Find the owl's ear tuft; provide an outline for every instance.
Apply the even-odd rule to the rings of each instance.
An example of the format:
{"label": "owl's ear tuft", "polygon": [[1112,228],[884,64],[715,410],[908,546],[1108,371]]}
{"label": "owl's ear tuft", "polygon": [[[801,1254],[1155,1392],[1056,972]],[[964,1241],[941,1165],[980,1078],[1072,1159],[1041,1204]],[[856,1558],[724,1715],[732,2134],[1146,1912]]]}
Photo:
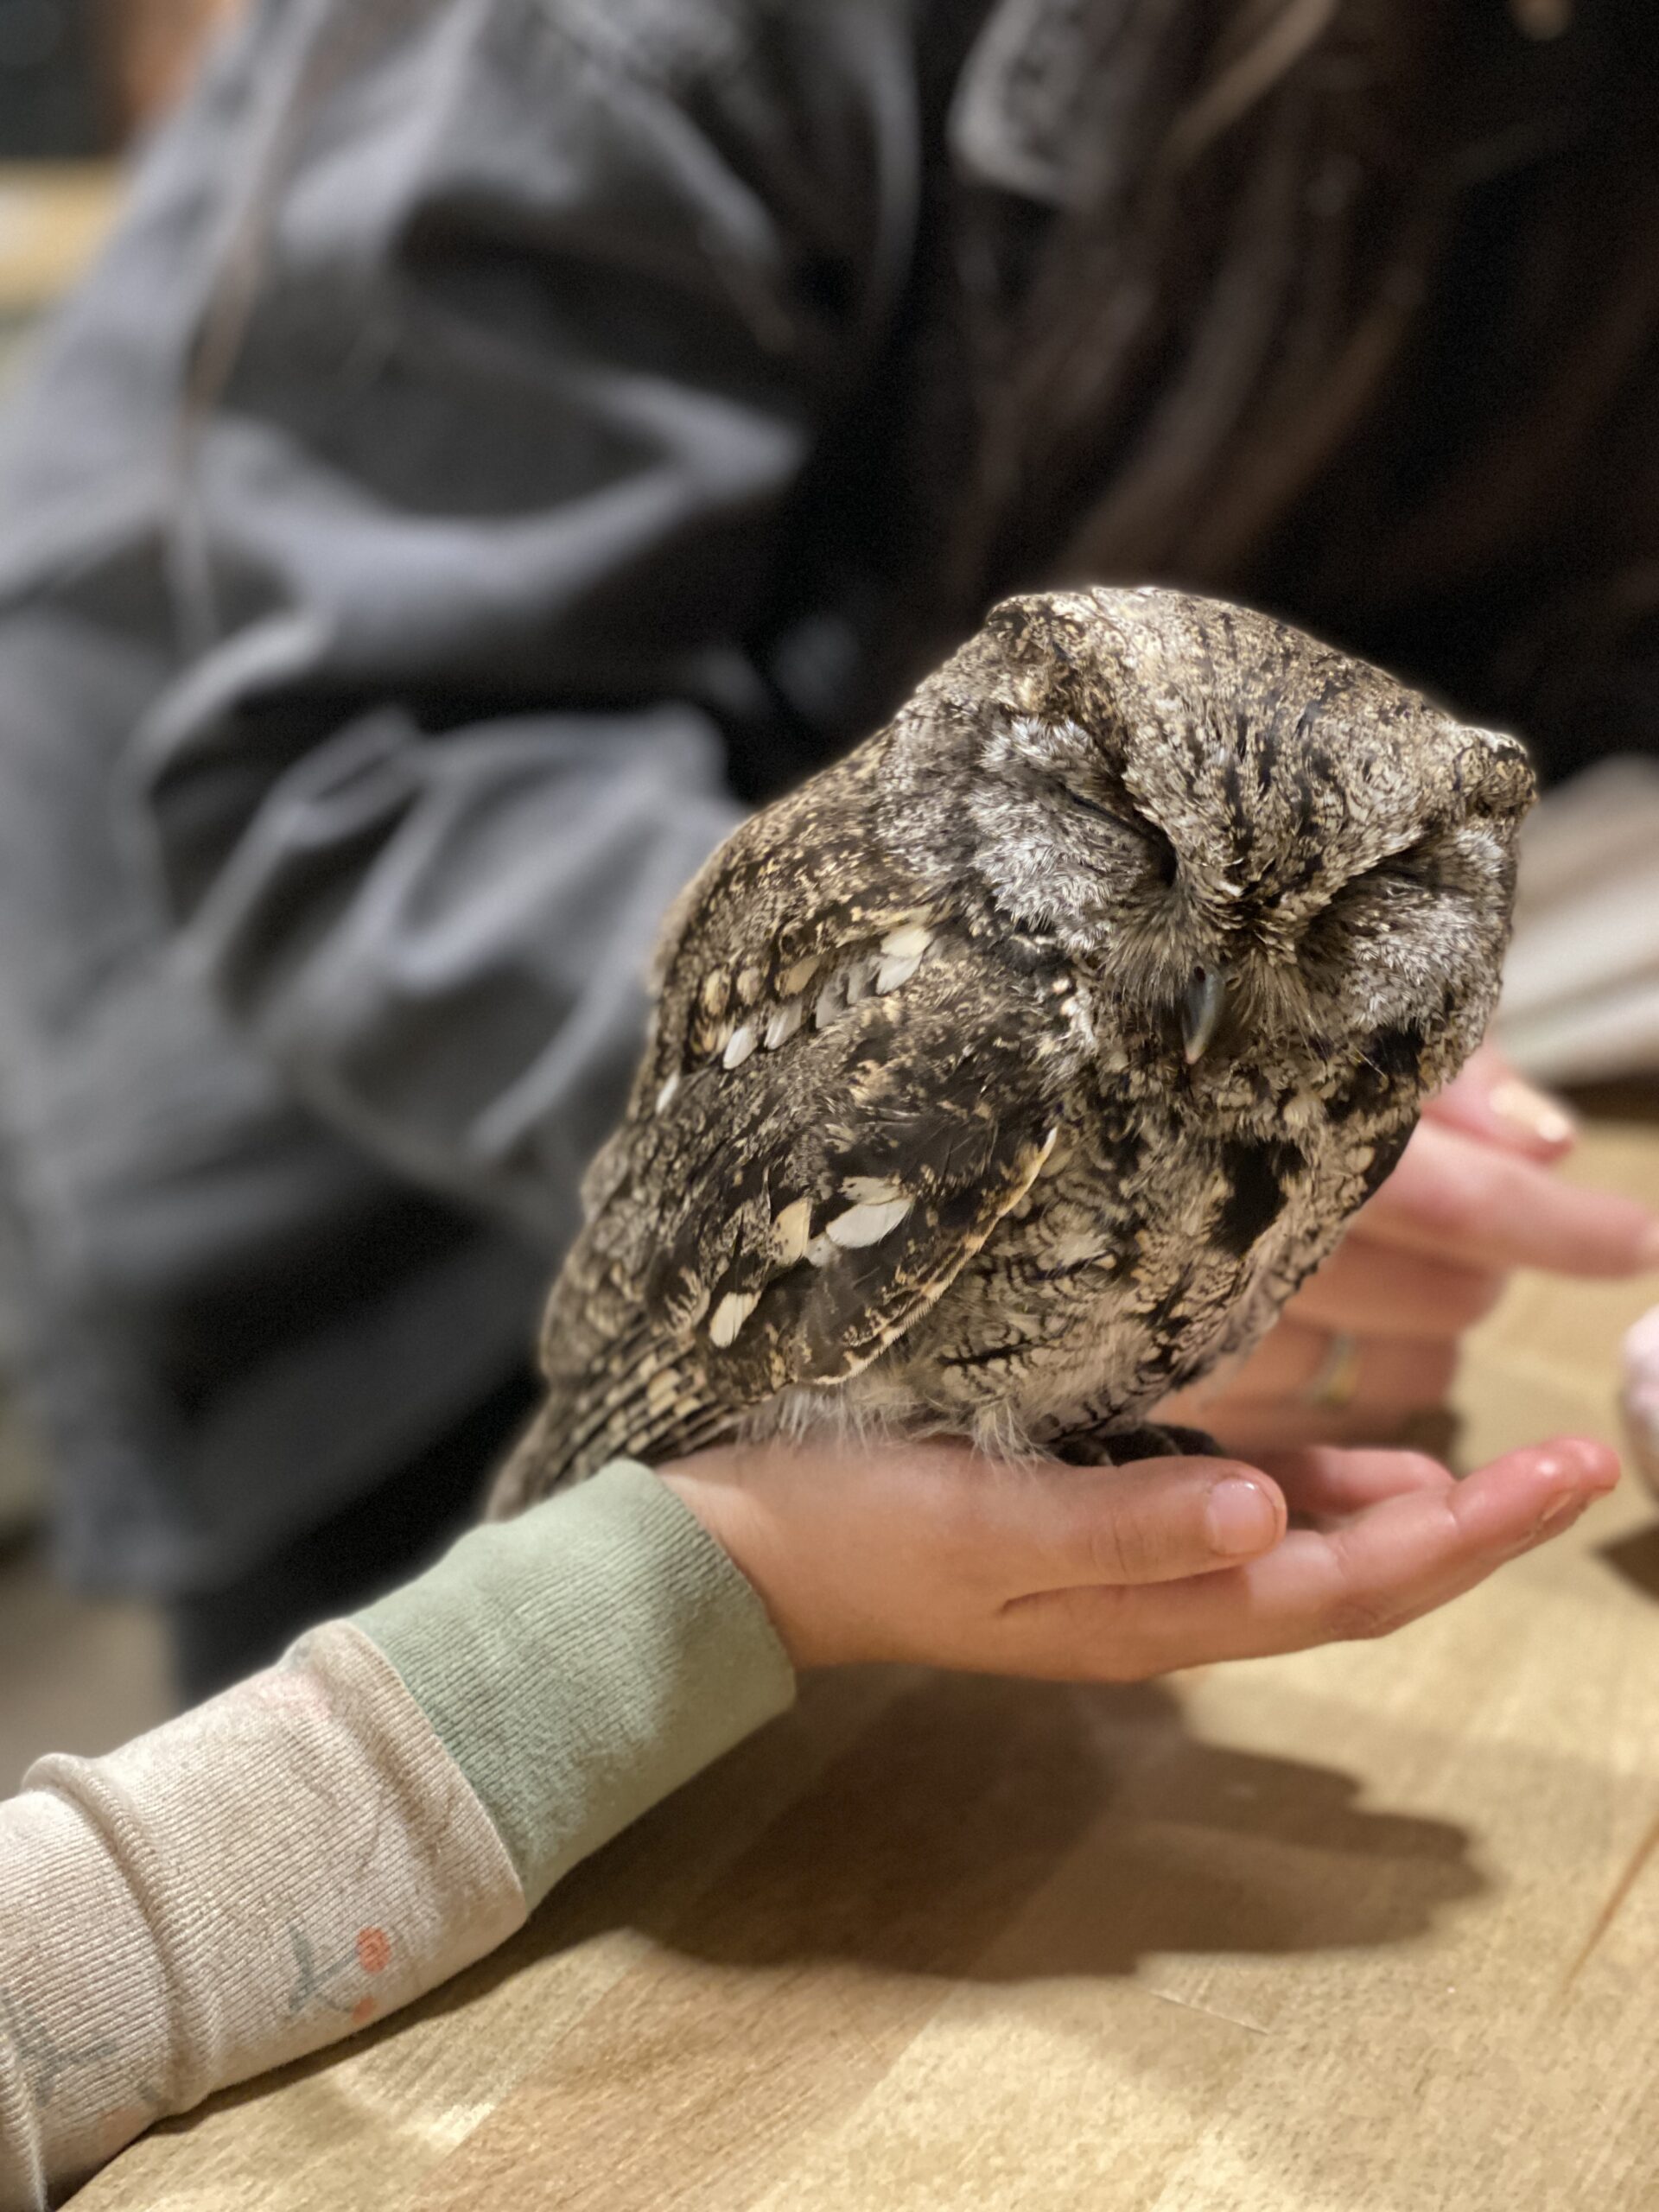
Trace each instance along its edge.
{"label": "owl's ear tuft", "polygon": [[1463,734],[1470,741],[1459,762],[1461,781],[1471,812],[1503,818],[1518,818],[1527,812],[1537,797],[1536,778],[1527,750],[1519,739],[1505,733],[1465,727]]}
{"label": "owl's ear tuft", "polygon": [[992,676],[989,687],[1008,708],[1058,721],[1080,719],[1083,694],[1097,679],[1087,615],[1063,603],[1057,595],[1033,594],[1004,600],[990,611],[976,645],[1001,666],[1001,681]]}
{"label": "owl's ear tuft", "polygon": [[1055,595],[1033,594],[1010,598],[996,604],[987,617],[983,633],[995,642],[1008,661],[1022,664],[1073,666],[1087,641],[1086,620],[1061,605]]}
{"label": "owl's ear tuft", "polygon": [[996,639],[1008,658],[1018,659],[1031,658],[1044,650],[1045,609],[1042,601],[1027,597],[1010,597],[994,605],[982,626],[986,633]]}

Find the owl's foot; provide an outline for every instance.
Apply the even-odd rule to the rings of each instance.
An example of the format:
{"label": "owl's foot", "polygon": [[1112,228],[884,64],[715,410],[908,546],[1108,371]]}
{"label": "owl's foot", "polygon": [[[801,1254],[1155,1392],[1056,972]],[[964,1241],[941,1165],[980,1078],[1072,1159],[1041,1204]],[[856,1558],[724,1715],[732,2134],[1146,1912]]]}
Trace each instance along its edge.
{"label": "owl's foot", "polygon": [[1207,1433],[1190,1427],[1147,1425],[1128,1430],[1086,1433],[1066,1438],[1058,1447],[1058,1457],[1070,1464],[1093,1466],[1120,1465],[1140,1460],[1174,1456],[1222,1457],[1220,1446]]}

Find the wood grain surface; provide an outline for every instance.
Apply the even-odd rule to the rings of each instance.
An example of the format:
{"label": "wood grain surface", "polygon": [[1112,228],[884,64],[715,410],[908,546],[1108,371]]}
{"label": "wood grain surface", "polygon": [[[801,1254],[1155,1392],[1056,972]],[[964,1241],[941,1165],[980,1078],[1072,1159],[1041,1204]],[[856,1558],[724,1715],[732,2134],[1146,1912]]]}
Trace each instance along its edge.
{"label": "wood grain surface", "polygon": [[[348,2049],[227,2095],[137,2144],[77,2199],[79,2212],[454,2212],[485,2203],[522,2212],[1649,2212],[1659,2204],[1659,1517],[1631,1482],[1561,1541],[1394,1639],[1186,1675],[1133,1690],[1069,1689],[908,1673],[861,1673],[814,1682],[797,1713],[742,1748],[578,1872],[505,1951]],[[1565,1428],[1613,1436],[1616,1341],[1655,1286],[1566,1286],[1526,1278],[1479,1334],[1459,1391],[1465,1463]],[[1574,1173],[1659,1198],[1659,1129],[1615,1121],[1592,1132]]]}
{"label": "wood grain surface", "polygon": [[73,286],[103,242],[114,219],[123,181],[117,169],[106,163],[0,163],[0,318],[38,314]]}

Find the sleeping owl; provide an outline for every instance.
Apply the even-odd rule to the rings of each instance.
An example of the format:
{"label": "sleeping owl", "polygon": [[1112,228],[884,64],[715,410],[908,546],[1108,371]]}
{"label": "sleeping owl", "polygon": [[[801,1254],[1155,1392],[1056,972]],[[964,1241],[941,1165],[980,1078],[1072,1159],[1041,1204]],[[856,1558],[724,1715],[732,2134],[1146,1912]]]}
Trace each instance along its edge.
{"label": "sleeping owl", "polygon": [[720,1440],[835,1427],[867,1435],[960,1434],[988,1450],[1101,1464],[1192,1445],[1147,1423],[1160,1399],[1248,1351],[1399,1158],[1425,1096],[1451,1077],[1479,1039],[1495,1000],[1510,921],[1518,827],[1535,784],[1516,741],[1462,724],[1386,675],[1257,613],[1169,590],[1097,588],[1007,600],[874,737],[737,830],[680,898],[662,936],[650,1039],[624,1120],[588,1173],[583,1229],[552,1291],[543,1339],[548,1401],[499,1482],[492,1510],[509,1513],[622,1453],[658,1465]]}

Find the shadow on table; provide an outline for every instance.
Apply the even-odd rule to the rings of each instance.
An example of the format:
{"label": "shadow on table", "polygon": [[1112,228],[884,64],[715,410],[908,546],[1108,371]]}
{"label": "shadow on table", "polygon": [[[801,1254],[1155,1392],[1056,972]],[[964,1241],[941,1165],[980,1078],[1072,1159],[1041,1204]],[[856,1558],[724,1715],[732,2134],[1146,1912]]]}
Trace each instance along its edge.
{"label": "shadow on table", "polygon": [[[1090,1689],[940,1675],[893,1700],[721,1871],[690,1886],[669,1878],[704,1854],[717,1867],[733,1811],[764,1788],[768,1738],[746,1746],[575,1875],[518,1937],[465,1979],[471,1989],[613,1926],[633,1926],[678,1953],[723,1966],[765,1967],[828,1958],[893,1973],[1004,1981],[1043,1975],[1124,1975],[1149,1952],[1281,1954],[1399,1942],[1425,1934],[1441,1910],[1482,1890],[1464,1832],[1446,1823],[1360,1807],[1353,1779],[1335,1769],[1219,1748],[1191,1737],[1174,1695],[1158,1686]],[[812,1729],[811,1700],[789,1727]]]}
{"label": "shadow on table", "polygon": [[1649,1598],[1659,1598],[1659,1522],[1599,1547],[1599,1554],[1622,1579]]}

